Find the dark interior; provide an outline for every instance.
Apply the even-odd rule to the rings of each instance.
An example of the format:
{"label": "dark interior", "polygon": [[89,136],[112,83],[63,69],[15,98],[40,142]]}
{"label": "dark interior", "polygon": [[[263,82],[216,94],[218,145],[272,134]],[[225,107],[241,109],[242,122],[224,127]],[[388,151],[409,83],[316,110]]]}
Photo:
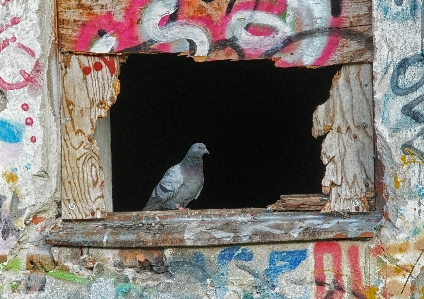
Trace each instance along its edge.
{"label": "dark interior", "polygon": [[198,199],[189,203],[187,207],[193,209],[263,207],[278,201],[280,194],[321,193],[321,182],[325,169],[320,159],[320,146],[323,138],[315,139],[311,135],[312,115],[316,107],[327,100],[333,76],[342,67],[334,66],[316,69],[308,68],[276,68],[270,60],[242,61],[221,61],[198,63],[189,58],[170,54],[131,55],[122,67],[120,76],[121,90],[117,103],[111,108],[113,195],[114,211],[140,211],[145,206],[153,189],[168,168],[180,162],[191,145],[196,142],[204,142],[211,154],[203,156],[205,181],[203,190]]}

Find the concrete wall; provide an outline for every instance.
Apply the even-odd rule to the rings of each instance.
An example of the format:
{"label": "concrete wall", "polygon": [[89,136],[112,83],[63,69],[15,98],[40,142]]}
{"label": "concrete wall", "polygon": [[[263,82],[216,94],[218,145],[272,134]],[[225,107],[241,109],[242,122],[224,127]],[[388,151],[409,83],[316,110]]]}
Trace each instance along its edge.
{"label": "concrete wall", "polygon": [[0,4],[0,191],[0,298],[296,298],[424,298],[423,257],[424,243],[423,224],[421,211],[424,188],[422,173],[424,150],[421,131],[424,117],[420,110],[423,80],[422,35],[422,1],[374,0],[373,6],[375,55],[374,62],[375,121],[379,166],[379,171],[385,174],[376,184],[386,201],[383,220],[377,229],[378,236],[369,242],[352,242],[348,241],[198,248],[168,248],[163,252],[159,250],[142,250],[49,248],[43,241],[43,232],[59,220],[59,172],[60,158],[59,135],[59,87],[54,34],[54,1],[30,0],[3,0]]}
{"label": "concrete wall", "polygon": [[41,250],[45,247],[41,233],[48,222],[58,217],[60,149],[58,141],[58,105],[59,101],[57,75],[56,50],[54,46],[54,29],[53,1],[5,1],[1,2],[0,11],[0,82],[0,211],[1,218],[0,259],[4,262],[7,256],[17,256],[24,261],[25,253],[34,250]]}
{"label": "concrete wall", "polygon": [[377,145],[378,157],[383,163],[379,170],[384,170],[384,178],[379,184],[386,203],[380,238],[376,240],[381,246],[374,249],[379,252],[377,260],[379,266],[375,270],[380,278],[380,293],[385,298],[420,298],[424,296],[422,268],[423,264],[422,255],[424,242],[422,209],[423,189],[423,176],[422,171],[424,146],[422,128],[423,119],[421,99],[423,90],[422,21],[422,1],[373,1],[374,35],[375,50],[374,57],[374,80],[375,124],[378,141]]}

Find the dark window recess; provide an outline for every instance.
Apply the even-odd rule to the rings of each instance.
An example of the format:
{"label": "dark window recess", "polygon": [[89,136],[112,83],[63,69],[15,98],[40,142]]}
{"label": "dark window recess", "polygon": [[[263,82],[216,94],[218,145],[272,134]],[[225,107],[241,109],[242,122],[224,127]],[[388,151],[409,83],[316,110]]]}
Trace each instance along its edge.
{"label": "dark window recess", "polygon": [[321,139],[314,139],[311,134],[312,115],[317,106],[327,101],[333,77],[341,67],[335,66],[317,69],[299,68],[282,69],[274,67],[273,62],[265,60],[232,62],[224,61],[197,63],[188,58],[169,54],[153,55],[131,55],[121,69],[121,92],[116,103],[111,109],[113,196],[114,211],[128,211],[141,210],[145,205],[153,189],[168,168],[180,162],[191,145],[196,142],[204,142],[211,154],[204,156],[205,185],[199,198],[188,205],[190,209],[264,207],[277,201],[282,194],[321,193],[321,181],[325,170],[320,158]]}

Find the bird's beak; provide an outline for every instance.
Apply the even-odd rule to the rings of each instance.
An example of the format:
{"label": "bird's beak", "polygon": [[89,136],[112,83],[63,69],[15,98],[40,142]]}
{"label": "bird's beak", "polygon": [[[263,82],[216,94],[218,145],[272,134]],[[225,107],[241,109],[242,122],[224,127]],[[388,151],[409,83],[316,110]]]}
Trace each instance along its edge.
{"label": "bird's beak", "polygon": [[205,148],[205,153],[210,154],[208,150],[206,149]]}

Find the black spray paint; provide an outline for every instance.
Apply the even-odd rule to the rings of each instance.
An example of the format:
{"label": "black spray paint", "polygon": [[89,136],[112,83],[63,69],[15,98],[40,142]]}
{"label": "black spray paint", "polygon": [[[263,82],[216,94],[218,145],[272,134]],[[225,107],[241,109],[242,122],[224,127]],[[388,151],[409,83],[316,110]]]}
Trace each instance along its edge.
{"label": "black spray paint", "polygon": [[341,15],[342,9],[342,0],[331,0],[331,15],[334,17],[339,17]]}
{"label": "black spray paint", "polygon": [[[399,81],[400,77],[405,76],[405,75],[410,66],[421,66],[421,68],[424,68],[424,56],[421,54],[417,54],[410,57],[404,58],[397,64],[395,68],[391,77],[390,83],[391,89],[393,93],[399,96],[404,96],[412,93],[418,90],[422,86],[424,85],[424,71],[418,81],[411,85],[407,86],[400,86]],[[404,105],[401,109],[401,113],[406,116],[418,123],[424,123],[424,114],[413,109],[424,101],[424,95],[421,95],[416,98],[410,102]],[[402,144],[401,148],[403,153],[407,155],[410,153],[407,149],[410,149],[422,156],[424,156],[424,152],[421,151],[413,146],[413,142],[420,137],[424,135],[424,127],[410,140]]]}

